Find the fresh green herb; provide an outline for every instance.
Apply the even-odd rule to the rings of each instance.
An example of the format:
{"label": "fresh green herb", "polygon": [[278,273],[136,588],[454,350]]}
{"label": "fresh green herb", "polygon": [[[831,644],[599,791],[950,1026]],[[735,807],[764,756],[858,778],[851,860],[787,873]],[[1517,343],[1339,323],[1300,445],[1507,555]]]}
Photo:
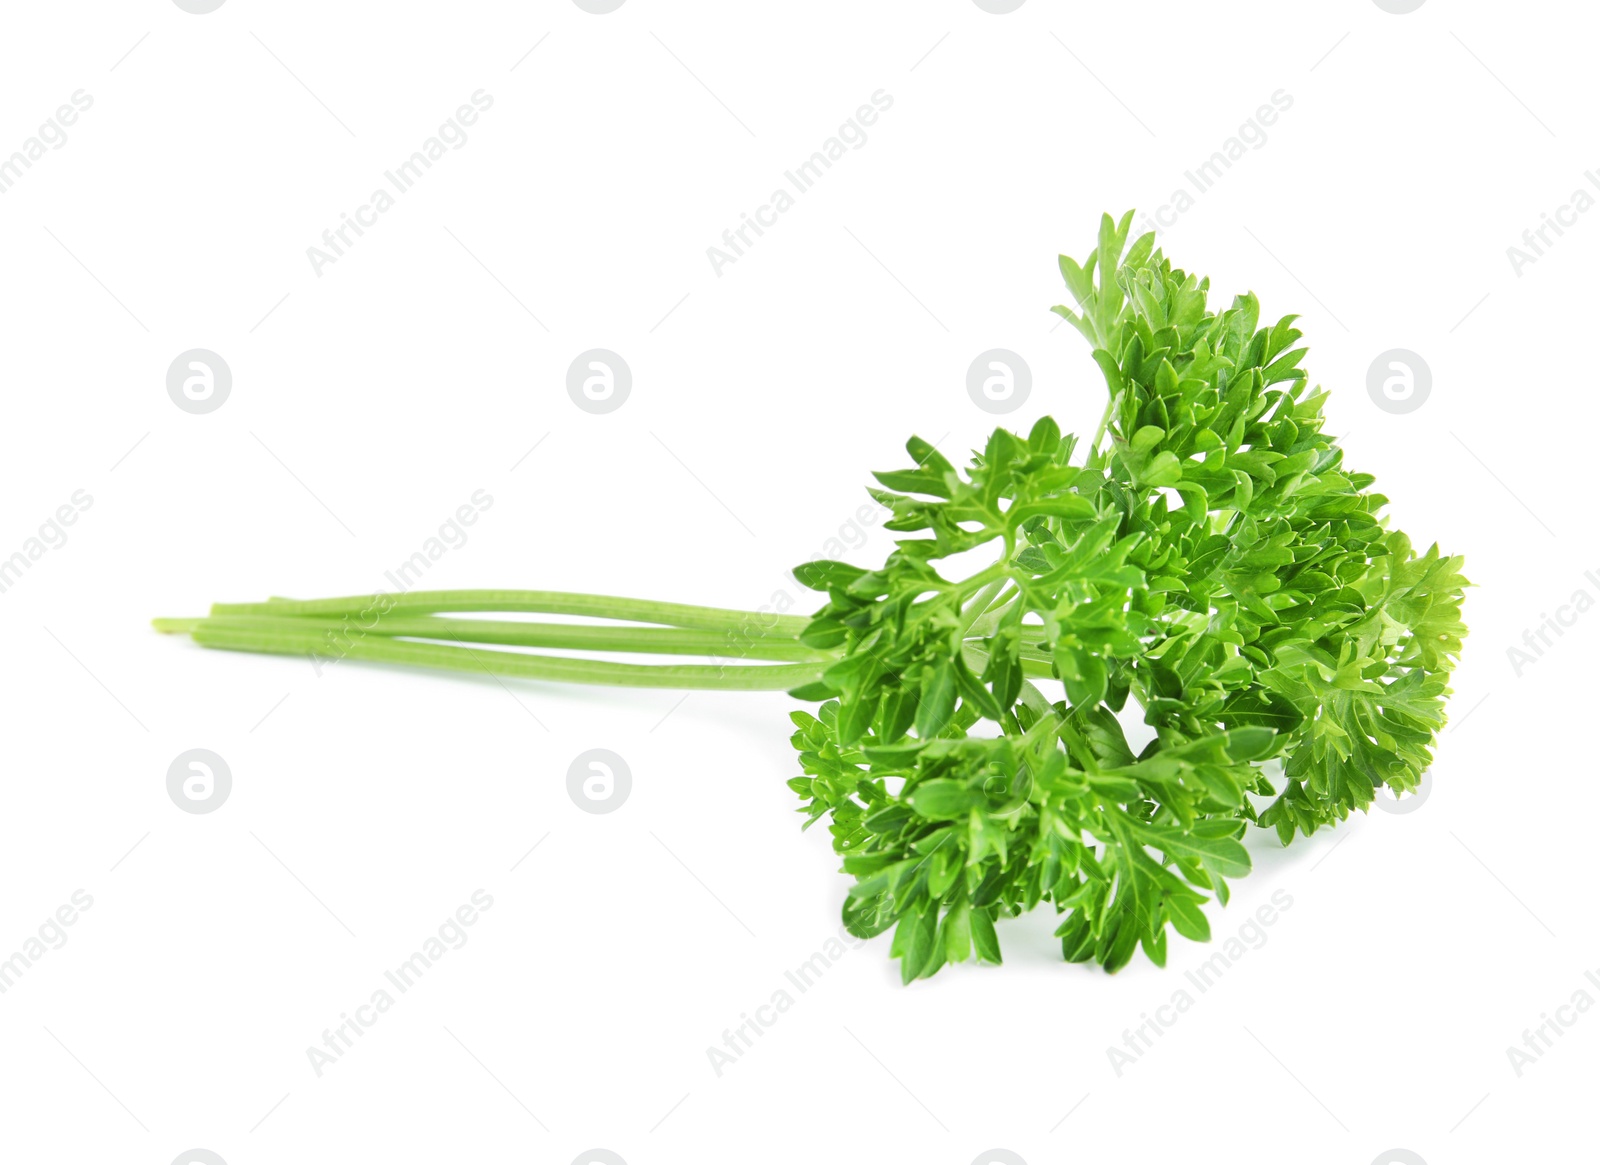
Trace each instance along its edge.
{"label": "fresh green herb", "polygon": [[[1199,942],[1211,934],[1203,905],[1251,868],[1242,837],[1250,824],[1273,829],[1284,844],[1367,808],[1380,788],[1412,793],[1428,765],[1463,638],[1461,558],[1415,553],[1405,534],[1387,529],[1370,475],[1349,472],[1322,426],[1323,392],[1309,389],[1292,315],[1261,327],[1253,294],[1216,313],[1207,306],[1208,282],[1172,267],[1147,235],[1128,245],[1130,216],[1104,221],[1087,261],[1059,260],[1075,306],[1054,308],[1088,338],[1110,391],[1101,425],[1075,464],[1076,439],[1045,417],[1024,437],[998,428],[963,473],[923,439],[910,440],[910,468],[876,474],[890,529],[906,535],[878,570],[829,561],[806,563],[794,575],[828,600],[811,619],[555,592],[430,592],[216,606],[209,618],[156,621],[209,647],[443,667],[570,682],[735,690],[786,689],[821,708],[793,713],[806,825],[825,818],[852,885],[843,913],[850,931],[866,938],[894,928],[892,948],[907,982],[968,958],[1000,962],[995,922],[1049,901],[1060,914],[1064,958],[1120,969],[1139,947],[1164,966],[1168,928]],[[507,646],[698,655],[710,664],[653,665],[503,650]],[[945,577],[934,564],[988,544],[998,551],[991,565],[959,580]],[[466,613],[591,615],[619,626],[450,617]],[[1118,719],[1132,697],[1153,737],[1136,752]],[[1041,684],[1059,682],[1065,699],[1050,701]]]}

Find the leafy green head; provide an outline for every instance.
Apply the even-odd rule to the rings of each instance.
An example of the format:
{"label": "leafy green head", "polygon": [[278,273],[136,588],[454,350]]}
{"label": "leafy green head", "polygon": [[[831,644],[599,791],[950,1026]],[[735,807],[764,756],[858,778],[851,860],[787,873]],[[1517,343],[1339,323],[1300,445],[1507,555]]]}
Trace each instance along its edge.
{"label": "leafy green head", "polygon": [[[1076,439],[1045,417],[1025,437],[997,428],[963,473],[920,438],[907,443],[912,467],[874,475],[900,541],[877,571],[825,560],[796,568],[797,579],[829,597],[800,638],[840,658],[796,697],[823,702],[817,714],[793,713],[807,826],[826,816],[844,871],[856,877],[843,913],[850,931],[865,938],[896,927],[892,950],[907,982],[969,957],[1000,962],[994,922],[1048,901],[1065,916],[1058,931],[1065,958],[1120,969],[1139,948],[1164,965],[1168,926],[1194,941],[1210,937],[1203,904],[1251,868],[1242,837],[1250,824],[1272,828],[1284,844],[1369,806],[1378,787],[1414,792],[1443,723],[1448,674],[1462,646],[1460,559],[1415,553],[1405,535],[1387,528],[1371,476],[1344,470],[1341,451],[1323,431],[1322,392],[1309,389],[1292,315],[1261,327],[1253,294],[1216,313],[1207,306],[1208,283],[1171,266],[1147,235],[1128,245],[1129,216],[1103,220],[1097,249],[1082,263],[1060,259],[1076,308],[1055,308],[1089,339],[1110,393],[1101,428],[1075,463]],[[940,573],[941,561],[990,545],[994,562],[960,579]],[[1135,751],[1123,729],[1140,709],[1148,741]]]}

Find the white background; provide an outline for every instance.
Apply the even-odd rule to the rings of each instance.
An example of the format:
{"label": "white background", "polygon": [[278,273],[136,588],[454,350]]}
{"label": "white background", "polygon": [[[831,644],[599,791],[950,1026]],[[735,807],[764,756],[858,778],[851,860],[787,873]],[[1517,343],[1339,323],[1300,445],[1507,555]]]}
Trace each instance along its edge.
{"label": "white background", "polygon": [[[236,0],[194,16],[163,0],[5,6],[0,156],[20,146],[80,88],[94,104],[0,199],[1,558],[19,549],[77,489],[94,503],[1,598],[6,760],[0,792],[0,959],[22,946],[80,888],[94,904],[0,999],[0,1160],[167,1163],[197,1145],[233,1164],[366,1160],[566,1162],[599,1145],[631,1164],[765,1160],[967,1162],[998,1145],[1031,1164],[1089,1159],[1368,1163],[1397,1146],[1432,1164],[1575,1158],[1600,1036],[1592,1011],[1519,1078],[1505,1052],[1600,969],[1589,833],[1596,812],[1591,656],[1600,616],[1585,615],[1519,677],[1506,652],[1600,568],[1591,527],[1595,214],[1516,274],[1505,252],[1595,168],[1591,44],[1581,7],[1433,1],[1400,16],[1362,0],[1306,5],[1029,2],[1002,17],[964,0],[772,6],[634,1],[602,17],[560,0],[442,5]],[[985,348],[1013,348],[1032,366],[1034,393],[1005,423],[1092,429],[1104,388],[1080,338],[1045,310],[1063,299],[1055,255],[1088,252],[1101,210],[1154,209],[1280,88],[1293,108],[1162,237],[1169,254],[1228,294],[1255,289],[1267,318],[1299,311],[1351,466],[1376,473],[1400,529],[1467,558],[1470,634],[1427,802],[1411,815],[1374,813],[1285,851],[1256,835],[1256,869],[1212,928],[1230,936],[1277,890],[1293,899],[1266,937],[1120,1077],[1106,1054],[1214,951],[1177,940],[1165,972],[1140,959],[1117,976],[1061,964],[1047,913],[1001,926],[1004,968],[962,966],[902,989],[884,937],[846,955],[720,1078],[705,1053],[835,933],[845,885],[823,833],[798,831],[786,696],[578,690],[206,651],[149,630],[150,616],[200,614],[210,601],[373,591],[479,488],[494,504],[428,575],[428,587],[559,587],[747,607],[801,594],[785,573],[853,521],[870,469],[900,467],[912,431],[959,457],[993,426],[965,392],[966,365]],[[495,901],[454,950],[320,1078],[306,1053],[480,887]],[[494,105],[400,203],[319,277],[305,253],[480,88]],[[705,253],[880,88],[894,107],[739,261],[716,275]],[[592,346],[621,352],[634,373],[631,399],[609,416],[580,412],[564,389],[568,363]],[[171,759],[200,746],[226,758],[235,785],[216,813],[180,813],[164,788]],[[634,791],[615,814],[581,813],[565,791],[568,763],[590,747],[625,757]],[[226,358],[234,389],[218,412],[190,416],[167,397],[167,365],[196,346]],[[1432,367],[1432,396],[1407,416],[1380,411],[1365,391],[1369,363],[1400,346]],[[847,557],[880,562],[889,537],[874,525]]]}

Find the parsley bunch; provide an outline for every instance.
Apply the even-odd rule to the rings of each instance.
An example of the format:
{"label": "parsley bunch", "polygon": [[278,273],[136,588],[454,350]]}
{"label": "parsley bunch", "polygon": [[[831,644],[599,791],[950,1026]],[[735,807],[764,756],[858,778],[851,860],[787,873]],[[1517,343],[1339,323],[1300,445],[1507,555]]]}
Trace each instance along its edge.
{"label": "parsley bunch", "polygon": [[[1075,464],[1078,441],[1045,417],[1025,437],[997,428],[963,472],[918,437],[907,444],[911,467],[874,475],[900,541],[879,569],[817,560],[794,574],[828,601],[809,619],[555,592],[433,592],[216,606],[208,618],[156,622],[211,647],[375,660],[576,682],[751,690],[782,688],[820,708],[792,713],[802,776],[790,781],[810,825],[824,818],[852,885],[843,920],[861,938],[888,931],[907,983],[969,958],[1001,962],[994,922],[1049,902],[1060,913],[1063,957],[1118,970],[1140,946],[1158,966],[1167,960],[1167,927],[1196,942],[1210,938],[1204,904],[1251,868],[1242,837],[1250,824],[1274,829],[1284,844],[1368,807],[1381,785],[1398,795],[1416,790],[1444,716],[1448,677],[1463,638],[1461,558],[1415,553],[1407,536],[1387,528],[1371,475],[1349,472],[1322,422],[1323,391],[1310,389],[1291,315],[1263,327],[1253,294],[1212,312],[1207,281],[1173,267],[1147,234],[1128,245],[1131,215],[1104,220],[1087,261],[1059,260],[1074,306],[1054,308],[1086,337],[1109,387],[1101,425]],[[507,647],[709,655],[712,664],[648,665],[500,650]],[[461,613],[594,615],[625,626],[453,618]],[[997,553],[987,568],[948,579],[937,564],[987,545]],[[1136,753],[1121,725],[1131,697],[1153,735]],[[1061,685],[1053,702],[1035,681]]]}
{"label": "parsley bunch", "polygon": [[[1119,969],[1140,945],[1157,965],[1166,961],[1166,925],[1198,942],[1210,937],[1201,904],[1251,867],[1240,838],[1249,823],[1274,828],[1284,843],[1367,807],[1382,784],[1399,794],[1416,790],[1443,718],[1448,675],[1463,636],[1461,559],[1415,554],[1405,534],[1386,530],[1370,475],[1349,472],[1323,426],[1321,391],[1309,391],[1292,315],[1263,328],[1253,294],[1211,312],[1206,281],[1172,267],[1147,235],[1126,246],[1130,219],[1102,221],[1098,248],[1083,262],[1059,260],[1076,308],[1054,308],[1089,339],[1110,391],[1105,416],[1080,465],[1072,461],[1076,442],[1046,417],[1024,439],[999,428],[964,475],[920,439],[907,445],[915,467],[877,476],[893,530],[911,533],[878,571],[814,562],[796,575],[830,599],[799,640],[845,653],[800,695],[828,699],[817,717],[794,713],[804,777],[793,782],[814,820],[826,815],[845,870],[857,877],[844,916],[861,936],[896,927],[893,947],[908,981],[970,956],[999,961],[993,921],[1050,902],[1066,916],[1059,930],[1065,958]],[[941,577],[933,563],[987,543],[1001,547],[995,565],[956,583]],[[1155,737],[1135,755],[1117,717],[1132,696]],[[1059,678],[1067,699],[1051,704],[1029,679]],[[1281,758],[1281,788],[1261,766]]]}

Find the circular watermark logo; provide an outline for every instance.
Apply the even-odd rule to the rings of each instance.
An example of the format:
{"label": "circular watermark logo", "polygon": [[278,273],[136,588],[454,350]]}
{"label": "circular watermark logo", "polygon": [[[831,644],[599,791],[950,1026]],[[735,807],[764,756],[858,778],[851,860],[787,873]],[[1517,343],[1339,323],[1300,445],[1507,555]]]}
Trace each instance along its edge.
{"label": "circular watermark logo", "polygon": [[967,386],[969,395],[978,407],[989,413],[1002,414],[1013,412],[1025,402],[1031,390],[1031,371],[1025,360],[1018,354],[1010,350],[996,348],[980,353],[972,362],[967,372]]}
{"label": "circular watermark logo", "polygon": [[1386,787],[1375,790],[1374,804],[1379,809],[1392,815],[1404,815],[1415,811],[1425,802],[1431,793],[1432,783],[1431,769],[1422,773],[1417,790],[1411,794],[1402,798],[1396,796]]}
{"label": "circular watermark logo", "polygon": [[592,14],[608,14],[617,10],[624,4],[626,0],[574,0],[575,5],[583,11]]}
{"label": "circular watermark logo", "polygon": [[[174,0],[175,5],[183,11],[193,14],[207,14],[218,10],[227,0]],[[216,1162],[220,1165],[221,1159],[217,1157]]]}
{"label": "circular watermark logo", "polygon": [[231,371],[226,361],[214,351],[198,348],[182,352],[169,367],[166,379],[168,394],[181,410],[194,414],[205,414],[215,411],[225,402],[231,390]]}
{"label": "circular watermark logo", "polygon": [[977,7],[986,12],[993,14],[1008,14],[1016,11],[1024,4],[1026,0],[973,0]]}
{"label": "circular watermark logo", "polygon": [[996,1148],[987,1150],[981,1153],[973,1160],[972,1165],[1028,1165],[1020,1154],[1007,1149]]}
{"label": "circular watermark logo", "polygon": [[1024,763],[1011,773],[995,773],[986,779],[983,786],[988,811],[998,816],[1004,816],[1019,809],[1030,799],[1033,787],[1030,767]]}
{"label": "circular watermark logo", "polygon": [[631,391],[631,371],[625,360],[613,351],[598,348],[585,351],[575,358],[569,367],[566,379],[569,396],[580,409],[595,414],[605,414],[616,410],[625,402]]}
{"label": "circular watermark logo", "polygon": [[1383,1151],[1373,1160],[1372,1165],[1427,1165],[1426,1161],[1418,1154],[1411,1150],[1400,1148]]}
{"label": "circular watermark logo", "polygon": [[226,801],[231,791],[232,780],[230,767],[217,753],[204,749],[192,749],[179,755],[170,765],[167,775],[167,790],[174,803],[186,813],[205,814],[220,808]]}
{"label": "circular watermark logo", "polygon": [[573,1161],[571,1165],[628,1165],[621,1155],[607,1149],[599,1148],[582,1151]]}
{"label": "circular watermark logo", "polygon": [[631,793],[631,772],[625,761],[616,753],[603,749],[591,749],[579,755],[569,766],[567,785],[570,798],[579,809],[592,814],[608,814],[622,807]]}
{"label": "circular watermark logo", "polygon": [[1405,414],[1415,411],[1425,403],[1431,391],[1432,378],[1429,366],[1421,356],[1413,351],[1398,348],[1385,351],[1375,358],[1368,370],[1367,381],[1369,395],[1379,408],[1393,414]]}
{"label": "circular watermark logo", "polygon": [[181,1153],[173,1160],[172,1165],[227,1165],[224,1159],[218,1154],[209,1150],[196,1148]]}
{"label": "circular watermark logo", "polygon": [[1417,11],[1427,0],[1374,0],[1375,5],[1380,9],[1390,14],[1407,14]]}

